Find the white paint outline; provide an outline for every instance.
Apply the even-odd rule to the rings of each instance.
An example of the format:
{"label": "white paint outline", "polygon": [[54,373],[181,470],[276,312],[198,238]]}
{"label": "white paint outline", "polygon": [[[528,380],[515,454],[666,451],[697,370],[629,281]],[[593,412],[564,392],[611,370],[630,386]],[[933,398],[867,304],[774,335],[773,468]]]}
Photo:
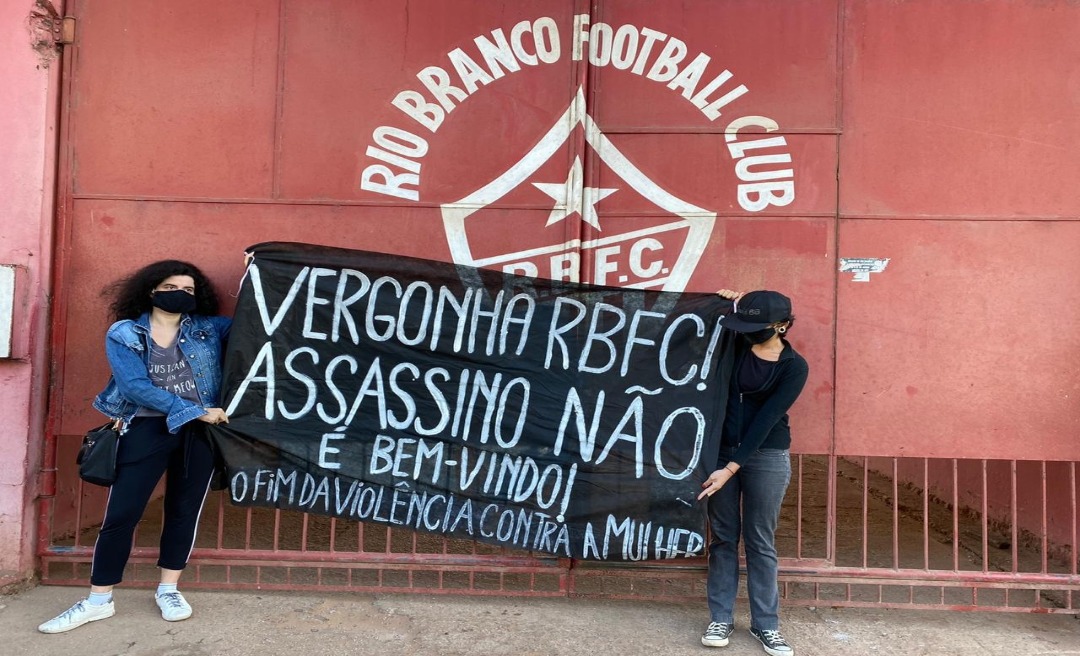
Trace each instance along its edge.
{"label": "white paint outline", "polygon": [[[605,164],[642,196],[663,210],[681,217],[683,221],[625,234],[634,236],[675,229],[667,226],[688,227],[688,235],[670,273],[663,281],[662,291],[682,292],[706,248],[716,222],[716,214],[677,198],[652,181],[615,147],[586,112],[584,92],[579,88],[574,99],[564,113],[534,147],[504,173],[474,192],[455,202],[442,204],[441,211],[451,256],[456,264],[480,267],[509,259],[506,255],[478,260],[472,255],[465,230],[465,220],[478,210],[495,202],[523,183],[559,150],[579,123],[583,125],[587,142]],[[572,239],[559,246],[543,247],[561,250],[579,246],[589,248],[599,244],[625,240],[626,236],[619,235],[582,243]],[[625,287],[638,288],[655,286],[655,280]]]}

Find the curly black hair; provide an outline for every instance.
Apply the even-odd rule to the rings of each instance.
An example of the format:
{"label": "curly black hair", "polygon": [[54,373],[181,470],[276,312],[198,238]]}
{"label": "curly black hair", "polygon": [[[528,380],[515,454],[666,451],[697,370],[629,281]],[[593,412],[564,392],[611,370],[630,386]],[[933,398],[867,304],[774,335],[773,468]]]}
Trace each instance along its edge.
{"label": "curly black hair", "polygon": [[219,306],[218,296],[212,284],[202,271],[191,263],[175,260],[161,260],[147,265],[125,278],[112,283],[103,290],[103,295],[114,298],[109,307],[115,321],[137,319],[143,314],[152,310],[151,293],[160,283],[171,276],[184,275],[192,277],[195,283],[196,309],[193,314],[206,315],[217,315]]}

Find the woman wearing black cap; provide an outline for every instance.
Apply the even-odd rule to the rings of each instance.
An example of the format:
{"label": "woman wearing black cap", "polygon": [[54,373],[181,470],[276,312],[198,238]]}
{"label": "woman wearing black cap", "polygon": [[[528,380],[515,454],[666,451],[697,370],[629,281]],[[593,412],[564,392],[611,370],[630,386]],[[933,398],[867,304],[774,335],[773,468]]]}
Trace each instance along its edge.
{"label": "woman wearing black cap", "polygon": [[802,391],[808,376],[808,365],[784,337],[794,321],[789,298],[775,291],[736,292],[721,289],[717,294],[734,302],[734,311],[721,319],[722,327],[743,334],[737,343],[717,468],[704,483],[699,499],[707,497],[711,532],[707,592],[711,621],[700,642],[709,647],[725,647],[734,628],[734,606],[738,585],[738,544],[741,534],[745,547],[752,633],[771,656],[793,656],[793,651],[779,631],[779,605],[777,556],[774,537],[779,514],[791,474],[789,450],[791,439],[787,412]]}

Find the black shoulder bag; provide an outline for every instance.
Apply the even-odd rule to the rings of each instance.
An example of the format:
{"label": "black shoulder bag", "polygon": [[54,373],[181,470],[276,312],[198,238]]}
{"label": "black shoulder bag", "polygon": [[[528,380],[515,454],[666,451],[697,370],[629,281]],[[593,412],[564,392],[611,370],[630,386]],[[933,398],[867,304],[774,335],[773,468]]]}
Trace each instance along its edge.
{"label": "black shoulder bag", "polygon": [[114,420],[90,431],[84,436],[82,444],[76,459],[79,469],[80,478],[89,483],[107,487],[112,485],[116,478],[116,461],[118,449],[120,420]]}

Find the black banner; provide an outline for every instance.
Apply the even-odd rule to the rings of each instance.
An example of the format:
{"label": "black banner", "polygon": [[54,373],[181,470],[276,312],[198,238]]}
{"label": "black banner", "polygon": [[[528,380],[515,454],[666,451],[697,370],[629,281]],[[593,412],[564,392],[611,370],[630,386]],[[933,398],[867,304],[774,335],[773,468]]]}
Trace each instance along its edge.
{"label": "black banner", "polygon": [[715,463],[728,383],[720,360],[730,358],[730,333],[720,330],[716,320],[731,304],[711,294],[680,294],[593,286],[528,278],[434,261],[300,244],[257,244],[242,286],[225,361],[223,403],[231,422],[211,431],[227,462],[230,497],[238,505],[270,506],[393,525],[567,557],[601,560],[638,560],[700,555],[705,548],[703,505],[695,499]]}

